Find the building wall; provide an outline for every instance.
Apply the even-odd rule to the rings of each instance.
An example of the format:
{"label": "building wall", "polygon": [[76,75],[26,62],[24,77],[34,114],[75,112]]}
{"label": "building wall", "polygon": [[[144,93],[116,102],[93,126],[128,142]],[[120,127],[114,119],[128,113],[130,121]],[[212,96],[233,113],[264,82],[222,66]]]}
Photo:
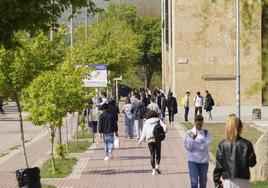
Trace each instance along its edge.
{"label": "building wall", "polygon": [[[173,45],[170,56],[163,49],[163,57],[172,57],[170,61],[164,61],[166,67],[171,67],[164,70],[165,79],[162,81],[171,85],[171,89],[179,99],[189,90],[194,96],[196,91],[200,91],[204,94],[204,90],[208,90],[213,94],[216,105],[236,105],[236,84],[235,80],[225,80],[236,75],[236,14],[235,1],[225,9],[224,3],[220,1],[212,7],[206,22],[202,21],[200,17],[200,12],[204,5],[204,0],[173,0],[173,19],[172,35]],[[257,91],[250,95],[249,92],[254,85],[262,80],[261,61],[261,21],[249,38],[251,41],[249,53],[242,46],[241,55],[241,105],[261,105],[262,101],[261,90]],[[206,76],[221,77],[223,80],[208,81],[201,78]],[[200,32],[204,23],[209,23],[203,33]],[[187,59],[188,64],[180,64]]]}

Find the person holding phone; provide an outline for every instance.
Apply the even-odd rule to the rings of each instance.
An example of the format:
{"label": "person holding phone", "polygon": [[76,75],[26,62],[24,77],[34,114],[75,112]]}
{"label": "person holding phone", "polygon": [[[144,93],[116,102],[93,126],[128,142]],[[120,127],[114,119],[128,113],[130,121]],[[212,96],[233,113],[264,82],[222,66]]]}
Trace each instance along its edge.
{"label": "person holding phone", "polygon": [[209,152],[210,138],[210,134],[207,130],[203,128],[204,119],[202,115],[197,115],[195,118],[195,124],[193,128],[186,133],[186,136],[184,144],[185,148],[188,152],[188,166],[190,174],[191,186],[191,188],[206,188],[207,181],[207,177],[209,162]]}

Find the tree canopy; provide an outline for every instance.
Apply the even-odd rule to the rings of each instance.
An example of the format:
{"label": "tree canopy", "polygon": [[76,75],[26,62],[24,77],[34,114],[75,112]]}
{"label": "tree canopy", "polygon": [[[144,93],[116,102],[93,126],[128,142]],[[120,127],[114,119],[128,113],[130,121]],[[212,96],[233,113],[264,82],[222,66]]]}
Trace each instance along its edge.
{"label": "tree canopy", "polygon": [[0,43],[4,44],[5,46],[9,46],[13,36],[15,32],[23,30],[30,32],[32,34],[39,30],[47,30],[51,27],[52,23],[56,22],[63,12],[72,7],[72,12],[73,14],[83,7],[87,7],[89,12],[94,12],[98,10],[92,0],[30,0],[2,0],[0,3],[0,34]]}

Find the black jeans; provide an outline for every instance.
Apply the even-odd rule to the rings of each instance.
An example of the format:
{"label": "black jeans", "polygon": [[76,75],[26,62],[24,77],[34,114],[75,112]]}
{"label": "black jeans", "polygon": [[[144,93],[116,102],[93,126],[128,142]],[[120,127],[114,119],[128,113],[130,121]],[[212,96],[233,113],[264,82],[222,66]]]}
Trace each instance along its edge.
{"label": "black jeans", "polygon": [[149,147],[151,158],[150,156],[151,164],[152,168],[155,169],[156,164],[158,165],[160,164],[161,156],[161,141],[160,143],[156,142],[152,142],[148,143],[148,149]]}
{"label": "black jeans", "polygon": [[170,124],[172,122],[174,122],[174,114],[175,116],[174,111],[169,111],[169,120]]}
{"label": "black jeans", "polygon": [[202,116],[202,107],[195,107],[195,117],[199,111],[200,116],[201,114]]}
{"label": "black jeans", "polygon": [[189,107],[185,107],[185,111],[184,118],[186,122],[188,121]]}

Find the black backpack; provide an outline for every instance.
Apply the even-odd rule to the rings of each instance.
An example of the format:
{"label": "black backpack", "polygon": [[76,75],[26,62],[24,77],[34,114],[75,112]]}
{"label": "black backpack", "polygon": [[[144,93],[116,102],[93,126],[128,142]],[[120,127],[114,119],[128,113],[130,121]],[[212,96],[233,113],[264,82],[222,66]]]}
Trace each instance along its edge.
{"label": "black backpack", "polygon": [[139,103],[136,108],[135,112],[133,113],[135,113],[135,117],[138,119],[142,119],[145,118],[146,108],[143,104],[144,103]]}
{"label": "black backpack", "polygon": [[154,127],[154,132],[153,132],[155,140],[155,141],[159,143],[160,142],[164,140],[166,136],[165,137],[165,132],[163,127],[161,125],[159,120],[158,124]]}

